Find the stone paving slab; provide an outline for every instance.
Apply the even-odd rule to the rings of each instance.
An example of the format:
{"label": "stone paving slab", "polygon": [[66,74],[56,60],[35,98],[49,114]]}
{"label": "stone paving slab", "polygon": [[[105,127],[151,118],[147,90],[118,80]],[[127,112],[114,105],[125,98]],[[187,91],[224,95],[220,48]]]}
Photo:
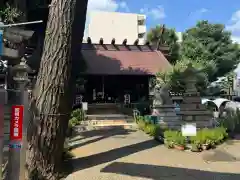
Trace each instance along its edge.
{"label": "stone paving slab", "polygon": [[[109,129],[106,132],[102,129],[86,132],[84,132],[71,143],[76,147],[72,151],[76,156],[72,161],[75,169],[73,173],[66,178],[66,180],[76,180],[80,179],[89,180],[184,180],[240,180],[240,162],[237,158],[240,152],[240,141],[237,141],[222,145],[217,150],[200,153],[183,152],[174,150],[170,150],[159,144],[143,133],[138,131],[119,130]],[[208,161],[203,158],[207,158],[211,159],[214,153],[225,154],[221,156],[235,157],[235,161],[225,158],[218,158],[213,161]]]}

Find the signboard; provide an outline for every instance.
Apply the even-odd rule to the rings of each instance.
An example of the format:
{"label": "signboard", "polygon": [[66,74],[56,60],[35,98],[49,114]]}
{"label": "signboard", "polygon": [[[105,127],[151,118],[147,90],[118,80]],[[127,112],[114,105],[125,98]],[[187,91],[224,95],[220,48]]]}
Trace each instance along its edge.
{"label": "signboard", "polygon": [[189,124],[182,125],[181,130],[183,136],[196,136],[197,134],[197,132],[196,123],[187,123]]}
{"label": "signboard", "polygon": [[87,111],[88,109],[88,103],[86,102],[82,102],[82,110]]}
{"label": "signboard", "polygon": [[14,105],[16,106],[12,106],[12,115],[10,125],[10,140],[20,140],[21,142],[22,138],[23,120],[23,116],[24,106],[20,105]]}

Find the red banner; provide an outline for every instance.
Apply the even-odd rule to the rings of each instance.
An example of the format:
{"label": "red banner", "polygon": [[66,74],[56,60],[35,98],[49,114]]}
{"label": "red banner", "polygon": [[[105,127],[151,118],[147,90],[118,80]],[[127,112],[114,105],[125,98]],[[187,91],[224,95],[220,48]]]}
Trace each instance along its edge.
{"label": "red banner", "polygon": [[23,127],[22,129],[23,123],[23,116],[24,106],[20,105],[14,105],[16,106],[12,106],[12,114],[10,126],[10,140],[22,140],[22,131]]}

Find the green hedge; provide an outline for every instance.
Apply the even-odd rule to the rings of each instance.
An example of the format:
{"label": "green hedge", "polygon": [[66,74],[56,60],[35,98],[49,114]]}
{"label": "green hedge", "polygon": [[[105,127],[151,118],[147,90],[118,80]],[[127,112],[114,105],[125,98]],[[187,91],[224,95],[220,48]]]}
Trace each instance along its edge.
{"label": "green hedge", "polygon": [[164,130],[163,129],[160,125],[156,125],[151,122],[151,121],[144,119],[144,117],[139,117],[137,123],[138,121],[138,125],[139,129],[143,131],[153,137],[156,137],[162,135]]}
{"label": "green hedge", "polygon": [[166,146],[170,148],[174,147],[174,145],[186,146],[187,143],[189,143],[196,149],[201,147],[205,145],[207,145],[211,147],[215,147],[215,146],[224,142],[228,137],[227,129],[223,127],[219,127],[211,129],[205,128],[197,131],[197,135],[188,139],[182,135],[181,131],[169,130],[165,127],[163,127],[159,125],[153,124],[153,123],[149,117],[138,116],[136,117],[139,129],[143,131],[153,137],[157,137],[161,136],[164,137],[164,142]]}
{"label": "green hedge", "polygon": [[[198,131],[196,136],[190,137],[190,142],[192,145],[199,146],[208,145],[212,147],[216,147],[214,146],[222,143],[228,138],[228,134],[225,127],[217,127],[217,128],[209,129],[205,128]],[[168,130],[164,132],[164,139],[166,146],[171,147],[173,147],[173,145],[181,145],[185,146],[187,141],[186,137],[183,137],[181,132],[179,131]]]}

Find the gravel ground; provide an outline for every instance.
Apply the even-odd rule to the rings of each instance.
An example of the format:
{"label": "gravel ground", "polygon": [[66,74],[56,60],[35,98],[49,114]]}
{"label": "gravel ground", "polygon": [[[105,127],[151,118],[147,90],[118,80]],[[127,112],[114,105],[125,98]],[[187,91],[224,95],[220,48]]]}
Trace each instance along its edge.
{"label": "gravel ground", "polygon": [[117,128],[118,129],[113,129],[97,130],[82,132],[81,135],[72,140],[71,141],[71,145],[75,148],[71,151],[74,153],[75,157],[72,161],[74,168],[74,172],[65,179],[67,180],[149,180],[220,180],[240,180],[240,141],[233,141],[223,145],[214,151],[208,151],[201,153],[182,152],[168,149],[153,140],[143,133],[138,131],[125,130]]}

